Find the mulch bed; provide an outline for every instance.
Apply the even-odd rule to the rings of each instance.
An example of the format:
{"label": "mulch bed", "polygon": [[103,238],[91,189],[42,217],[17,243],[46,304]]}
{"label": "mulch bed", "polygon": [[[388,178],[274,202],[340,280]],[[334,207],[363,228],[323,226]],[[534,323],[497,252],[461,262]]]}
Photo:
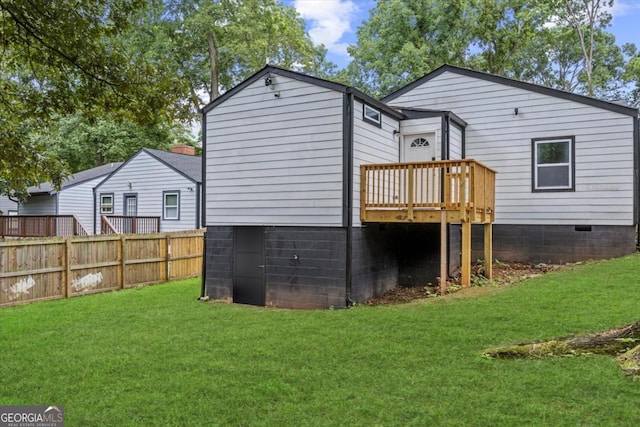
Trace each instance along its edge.
{"label": "mulch bed", "polygon": [[[474,265],[472,268],[472,285],[483,285],[490,284],[497,286],[513,284],[518,283],[524,280],[566,267],[566,265],[542,264],[510,263],[498,262],[493,265],[493,278],[491,282],[487,280],[482,276],[485,267],[481,264]],[[418,299],[424,299],[438,296],[439,292],[439,286],[431,284],[426,285],[410,286],[400,285],[380,296],[368,300],[365,304],[373,306],[378,305],[409,302]],[[448,284],[448,293],[454,292],[460,289],[459,280],[459,276],[452,279]]]}

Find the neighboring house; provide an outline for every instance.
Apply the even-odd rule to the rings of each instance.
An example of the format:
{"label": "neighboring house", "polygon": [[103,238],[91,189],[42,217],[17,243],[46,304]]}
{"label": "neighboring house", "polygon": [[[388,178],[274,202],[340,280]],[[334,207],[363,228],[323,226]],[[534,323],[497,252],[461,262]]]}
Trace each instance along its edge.
{"label": "neighboring house", "polygon": [[202,161],[200,156],[194,156],[193,147],[177,146],[172,152],[143,148],[95,186],[94,233],[100,233],[101,216],[160,217],[160,232],[195,229],[200,228],[201,214],[201,191]]}
{"label": "neighboring house", "polygon": [[115,170],[122,163],[112,163],[73,174],[64,180],[60,190],[56,190],[50,182],[28,188],[29,196],[28,201],[19,204],[18,211],[19,215],[75,215],[88,234],[92,234],[93,228],[93,187],[99,183],[103,178]]}
{"label": "neighboring house", "polygon": [[18,203],[12,200],[7,196],[0,196],[0,215],[17,215],[18,211]]}
{"label": "neighboring house", "polygon": [[[387,164],[391,166],[375,179],[392,188],[401,162],[423,162],[474,158],[497,171],[495,207],[484,212],[485,234],[495,217],[494,251],[498,259],[538,262],[560,262],[609,257],[634,252],[638,208],[638,112],[632,108],[446,65],[380,101],[349,87],[269,65],[203,108],[204,204],[203,225],[207,226],[204,289],[209,298],[263,305],[290,307],[343,307],[351,301],[363,301],[396,285],[435,282],[441,260],[439,229],[433,205],[425,204],[419,217],[430,223],[420,224],[413,212],[388,215],[393,198],[407,206],[401,183],[381,205],[379,220],[361,220],[360,197],[366,193],[365,203],[370,202],[369,187],[360,192],[361,164]],[[411,191],[441,202],[450,201],[452,188],[467,196],[478,191],[465,187],[460,172],[447,166]],[[466,219],[458,226],[454,218],[447,220],[446,256],[450,272],[457,268],[471,233]],[[482,248],[483,236],[474,234],[477,248]],[[426,183],[437,183],[430,191]]]}

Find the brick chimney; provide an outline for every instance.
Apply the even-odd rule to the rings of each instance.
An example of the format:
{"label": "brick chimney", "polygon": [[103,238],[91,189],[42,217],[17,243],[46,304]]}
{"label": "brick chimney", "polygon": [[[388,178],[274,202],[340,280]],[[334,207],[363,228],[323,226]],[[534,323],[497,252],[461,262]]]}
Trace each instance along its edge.
{"label": "brick chimney", "polygon": [[189,155],[194,156],[195,154],[195,147],[183,144],[180,145],[172,146],[171,151],[174,153]]}

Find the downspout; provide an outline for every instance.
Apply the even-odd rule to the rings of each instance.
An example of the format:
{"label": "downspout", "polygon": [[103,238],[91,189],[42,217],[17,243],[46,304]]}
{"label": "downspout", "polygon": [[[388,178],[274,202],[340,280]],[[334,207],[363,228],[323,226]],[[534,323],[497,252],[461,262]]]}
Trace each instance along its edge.
{"label": "downspout", "polygon": [[[205,214],[206,208],[206,112],[202,110],[201,128],[202,142],[202,150],[201,163],[202,167],[201,178],[202,193],[201,226],[206,228],[206,218]],[[206,271],[207,249],[207,231],[205,230],[203,237],[203,251],[200,295],[198,300],[203,301],[208,300],[206,293]]]}
{"label": "downspout", "polygon": [[640,116],[635,116],[633,126],[634,150],[634,202],[634,220],[636,231],[636,249],[640,249],[640,243],[638,234],[639,232],[638,228],[640,223]]}
{"label": "downspout", "polygon": [[96,187],[92,188],[93,198],[93,234],[95,235],[97,234],[96,219],[97,212],[96,207]]}
{"label": "downspout", "polygon": [[354,95],[348,88],[344,98],[343,111],[343,121],[344,125],[343,132],[343,156],[344,168],[343,179],[344,183],[343,190],[347,195],[342,199],[346,204],[345,213],[343,219],[343,224],[346,228],[347,233],[346,240],[346,306],[349,307],[353,306],[355,302],[351,297],[352,285],[352,256],[353,238],[352,234],[353,224],[353,135],[354,113],[353,109]]}
{"label": "downspout", "polygon": [[201,194],[201,184],[197,182],[196,183],[196,193],[195,195],[196,199],[195,204],[196,202],[195,226],[196,229],[202,228],[200,227],[201,213],[201,200],[200,202]]}

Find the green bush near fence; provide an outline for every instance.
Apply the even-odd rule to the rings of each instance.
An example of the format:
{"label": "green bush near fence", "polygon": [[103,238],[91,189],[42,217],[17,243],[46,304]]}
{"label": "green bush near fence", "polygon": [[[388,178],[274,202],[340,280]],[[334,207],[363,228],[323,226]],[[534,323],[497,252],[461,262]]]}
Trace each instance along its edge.
{"label": "green bush near fence", "polygon": [[0,309],[0,405],[64,405],[67,426],[238,425],[316,426],[321,425],[480,425],[599,425],[636,425],[640,420],[640,382],[624,375],[612,357],[594,355],[526,360],[493,360],[480,357],[484,348],[608,329],[638,320],[640,295],[640,255],[566,269],[511,286],[474,288],[450,296],[397,305],[357,308],[345,310],[292,311],[197,301],[200,280],[194,279],[149,287]]}

